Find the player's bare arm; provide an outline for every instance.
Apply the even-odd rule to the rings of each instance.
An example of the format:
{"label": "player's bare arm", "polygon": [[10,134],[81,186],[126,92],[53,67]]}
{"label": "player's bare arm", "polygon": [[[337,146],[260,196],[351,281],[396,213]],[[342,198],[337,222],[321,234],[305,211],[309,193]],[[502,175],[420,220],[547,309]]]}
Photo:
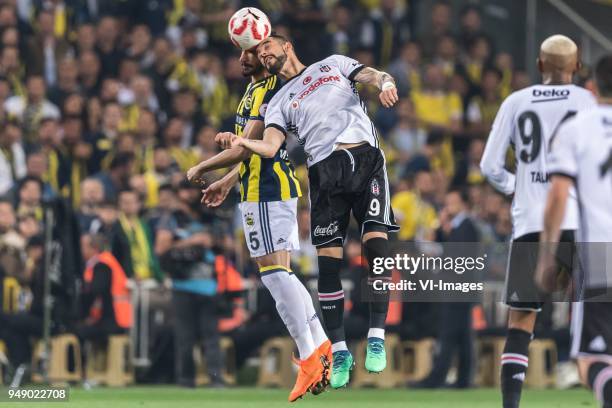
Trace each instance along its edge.
{"label": "player's bare arm", "polygon": [[573,184],[573,180],[565,176],[554,175],[552,179],[544,214],[544,228],[540,236],[540,248],[537,267],[535,277],[537,285],[543,290],[549,292],[554,290],[556,286],[556,265],[555,256],[560,237],[560,229],[565,213],[570,188]]}
{"label": "player's bare arm", "polygon": [[264,130],[263,140],[256,140],[243,138],[235,136],[232,139],[232,148],[239,147],[243,147],[264,158],[273,158],[285,140],[285,135],[279,130],[273,127],[269,127]]}
{"label": "player's bare arm", "polygon": [[200,202],[210,208],[214,208],[221,205],[233,187],[239,180],[240,163],[238,164],[222,178],[216,181],[202,191],[203,195]]}
{"label": "player's bare arm", "polygon": [[[211,171],[232,166],[237,164],[249,158],[251,154],[251,152],[241,147],[231,148],[231,137],[236,136],[230,132],[222,132],[217,134],[215,139],[225,150],[191,168],[187,173],[187,178],[193,182],[200,182],[203,175]],[[260,120],[249,120],[241,138],[261,139],[264,128],[264,123]],[[225,142],[227,139],[230,143]]]}
{"label": "player's bare arm", "polygon": [[360,83],[375,86],[382,92],[379,95],[379,99],[384,107],[389,108],[395,105],[399,99],[394,78],[389,74],[385,72],[376,70],[376,69],[370,67],[366,67],[356,74],[354,80]]}

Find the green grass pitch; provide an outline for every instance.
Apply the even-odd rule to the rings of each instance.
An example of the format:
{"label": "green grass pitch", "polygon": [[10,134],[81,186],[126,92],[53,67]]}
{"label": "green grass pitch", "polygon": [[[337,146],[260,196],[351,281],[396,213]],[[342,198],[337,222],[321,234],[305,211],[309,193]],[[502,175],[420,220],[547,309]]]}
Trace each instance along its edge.
{"label": "green grass pitch", "polygon": [[[164,386],[138,387],[123,388],[97,388],[90,390],[79,388],[71,388],[69,401],[51,404],[22,402],[16,403],[0,402],[0,407],[14,407],[19,408],[47,406],[51,408],[116,408],[139,407],[164,408],[201,408],[205,407],[234,408],[269,408],[293,406],[298,407],[358,408],[363,407],[432,408],[495,408],[501,406],[499,391],[494,389],[484,389],[460,391],[446,390],[442,391],[359,389],[346,389],[330,391],[316,397],[309,394],[304,398],[291,405],[286,401],[288,390],[253,388],[232,388],[216,390],[203,388],[193,389],[186,389]],[[591,393],[583,389],[566,390],[524,391],[521,406],[527,408],[597,408]]]}

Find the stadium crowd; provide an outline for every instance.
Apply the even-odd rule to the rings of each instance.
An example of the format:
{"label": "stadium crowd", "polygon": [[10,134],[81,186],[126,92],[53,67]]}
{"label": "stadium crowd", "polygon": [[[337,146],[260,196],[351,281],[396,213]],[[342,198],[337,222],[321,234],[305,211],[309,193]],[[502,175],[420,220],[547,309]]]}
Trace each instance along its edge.
{"label": "stadium crowd", "polygon": [[[80,298],[57,301],[53,331],[72,330],[83,339],[95,339],[127,330],[131,323],[112,315],[90,322],[93,297],[110,292],[116,272],[112,261],[100,267],[89,262],[104,253],[117,261],[129,286],[154,280],[161,291],[173,291],[171,314],[183,322],[173,329],[181,368],[176,380],[188,386],[193,376],[192,347],[198,334],[191,322],[198,322],[213,369],[218,329],[234,338],[240,364],[267,338],[282,333],[284,329],[266,295],[246,312],[236,307],[231,318],[218,304],[239,304],[242,300],[222,294],[246,287],[257,279],[257,270],[250,262],[236,216],[237,193],[233,193],[219,209],[209,209],[200,204],[200,186],[189,185],[184,174],[192,165],[219,152],[214,135],[234,128],[235,110],[247,83],[241,72],[239,52],[227,39],[227,20],[242,6],[257,6],[269,16],[275,30],[291,37],[305,62],[313,62],[335,53],[353,56],[364,64],[384,69],[396,78],[401,100],[394,110],[380,107],[375,90],[363,89],[361,95],[382,138],[390,171],[393,209],[402,227],[396,239],[407,241],[436,240],[440,232],[451,228],[445,197],[450,188],[460,187],[468,191],[468,207],[482,240],[505,243],[511,235],[510,202],[486,184],[479,166],[489,128],[504,97],[530,83],[527,73],[515,68],[512,56],[496,47],[494,33],[483,33],[479,8],[452,9],[449,2],[436,2],[422,31],[414,30],[414,1],[394,0],[329,1],[149,0],[40,0],[20,1],[2,0],[0,7],[0,276],[3,283],[0,335],[8,346],[9,359],[15,367],[30,359],[29,336],[40,336],[42,328],[42,290],[45,208],[60,197],[67,203],[62,221],[75,220],[74,242],[82,243],[71,260],[79,265]],[[302,249],[293,256],[293,268],[304,280],[316,276],[316,253],[310,244],[308,199],[300,200],[299,220]],[[410,317],[392,308],[389,322],[401,333],[436,334],[427,322],[430,309],[425,305],[408,305]],[[355,294],[346,333],[350,339],[362,336],[368,311],[361,314]],[[356,280],[361,262],[357,231],[347,250],[346,278]],[[180,270],[196,263],[210,284],[195,288],[182,286]],[[296,141],[287,141],[305,192],[305,160]],[[8,299],[8,286],[21,288],[17,299]]]}

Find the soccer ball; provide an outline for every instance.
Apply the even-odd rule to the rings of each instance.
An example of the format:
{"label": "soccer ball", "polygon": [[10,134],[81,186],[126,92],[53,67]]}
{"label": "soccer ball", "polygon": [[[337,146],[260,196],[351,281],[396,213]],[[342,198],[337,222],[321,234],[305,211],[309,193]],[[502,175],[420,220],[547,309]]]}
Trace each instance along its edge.
{"label": "soccer ball", "polygon": [[267,16],[259,9],[251,7],[246,7],[237,11],[230,19],[228,25],[228,32],[232,43],[243,50],[248,50],[253,48],[270,35],[271,29],[271,25]]}

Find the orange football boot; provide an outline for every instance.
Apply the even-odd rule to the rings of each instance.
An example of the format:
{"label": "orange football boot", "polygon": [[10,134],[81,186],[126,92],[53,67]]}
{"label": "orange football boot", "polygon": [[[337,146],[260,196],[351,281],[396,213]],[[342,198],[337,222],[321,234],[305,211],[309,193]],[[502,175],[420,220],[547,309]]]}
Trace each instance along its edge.
{"label": "orange football boot", "polygon": [[288,400],[289,402],[293,402],[305,394],[314,386],[320,383],[322,380],[324,369],[319,351],[316,349],[306,360],[299,360],[294,358],[294,362],[299,365],[298,373],[295,385],[289,395]]}
{"label": "orange football boot", "polygon": [[332,345],[330,340],[327,340],[319,346],[318,350],[323,367],[323,373],[321,382],[314,385],[311,389],[311,393],[314,395],[318,395],[325,391],[330,383],[331,372],[332,358]]}

